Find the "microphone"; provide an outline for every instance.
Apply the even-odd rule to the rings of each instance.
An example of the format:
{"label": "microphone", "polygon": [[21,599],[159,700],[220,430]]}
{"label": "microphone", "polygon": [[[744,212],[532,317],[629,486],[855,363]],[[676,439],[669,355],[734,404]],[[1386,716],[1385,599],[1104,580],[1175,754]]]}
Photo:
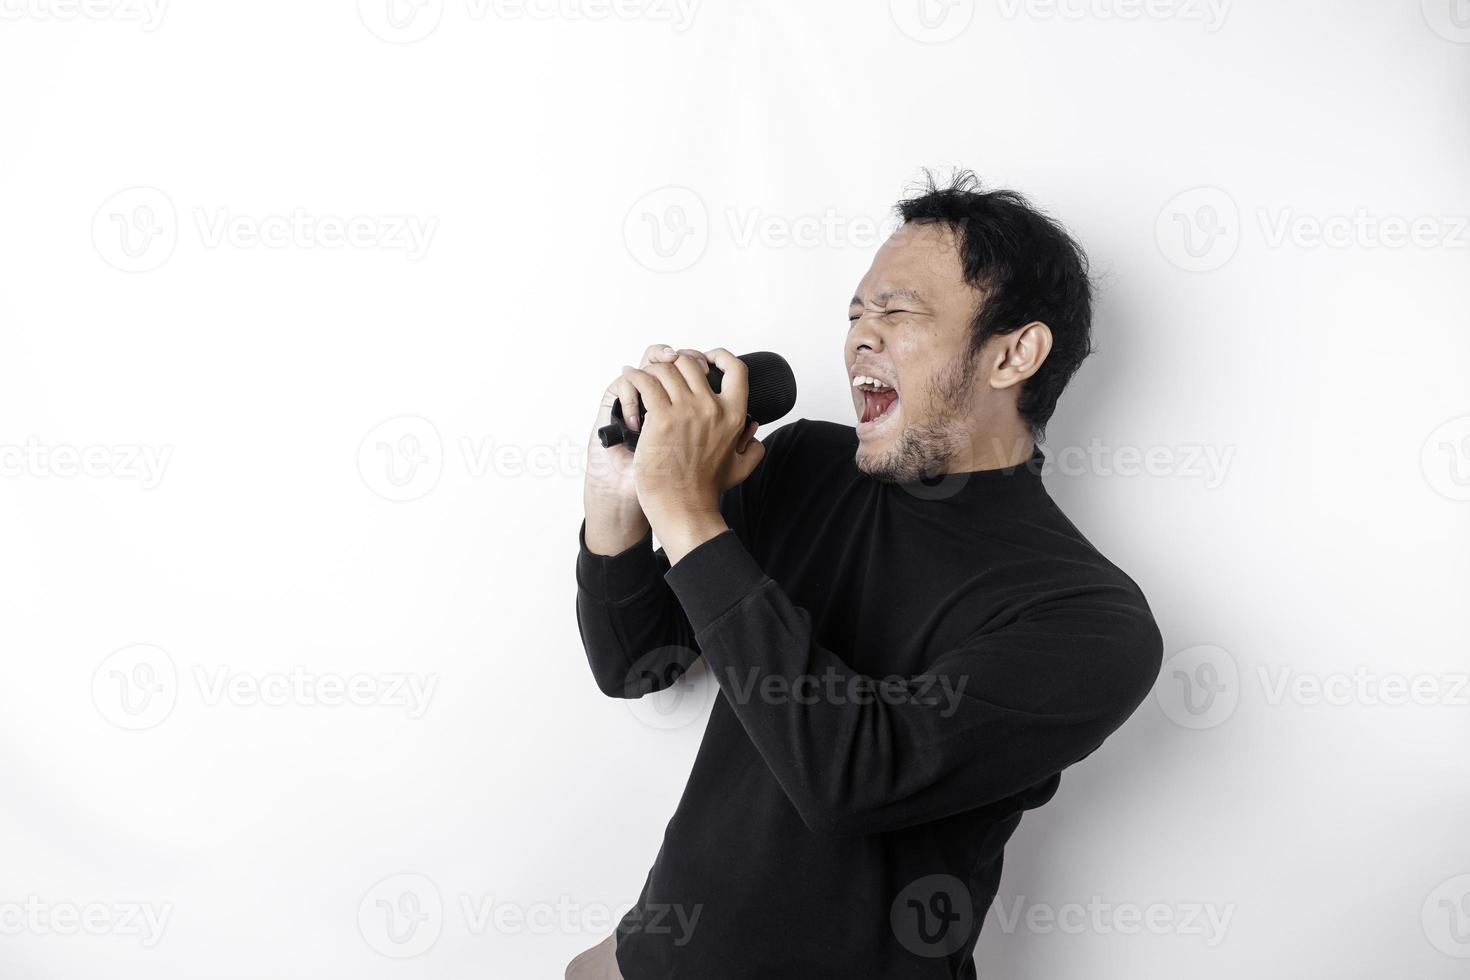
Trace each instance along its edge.
{"label": "microphone", "polygon": [[[747,418],[764,424],[778,420],[791,411],[796,402],[796,383],[791,367],[781,355],[770,352],[754,352],[738,357],[747,367],[747,385],[748,389]],[[636,450],[639,432],[627,428],[619,399],[614,401],[611,414],[611,422],[598,430],[599,441],[605,449],[618,444],[624,445],[630,450]],[[711,364],[708,373],[710,388],[716,393],[720,393],[724,372]]]}

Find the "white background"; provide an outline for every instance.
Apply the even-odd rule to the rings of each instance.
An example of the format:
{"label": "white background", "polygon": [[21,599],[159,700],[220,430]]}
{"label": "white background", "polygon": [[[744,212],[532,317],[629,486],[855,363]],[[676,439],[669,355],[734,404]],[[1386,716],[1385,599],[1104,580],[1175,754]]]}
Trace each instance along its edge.
{"label": "white background", "polygon": [[[685,780],[714,691],[707,676],[676,706],[608,701],[593,686],[575,628],[573,568],[587,433],[603,386],[649,343],[784,352],[802,384],[795,417],[852,420],[841,359],[846,301],[873,254],[892,204],[925,166],[968,166],[1059,214],[1088,247],[1099,275],[1098,346],[1053,420],[1049,488],[1077,524],[1147,592],[1170,657],[1155,696],[1018,831],[977,954],[983,976],[1009,978],[1459,977],[1470,963],[1470,715],[1464,596],[1470,591],[1470,384],[1466,98],[1470,91],[1470,6],[1445,0],[1279,2],[954,0],[919,11],[912,0],[526,6],[430,0],[390,21],[385,2],[167,3],[3,0],[0,24],[0,614],[0,974],[7,978],[553,978],[635,898]],[[362,684],[356,704],[322,704],[334,684]],[[386,931],[417,900],[417,928]],[[166,915],[160,934],[128,910]]]}

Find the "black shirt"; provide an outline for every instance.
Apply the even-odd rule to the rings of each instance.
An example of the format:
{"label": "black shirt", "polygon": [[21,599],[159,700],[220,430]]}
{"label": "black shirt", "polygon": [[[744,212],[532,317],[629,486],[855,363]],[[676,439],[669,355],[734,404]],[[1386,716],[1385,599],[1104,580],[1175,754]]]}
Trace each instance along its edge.
{"label": "black shirt", "polygon": [[650,535],[616,556],[594,556],[582,540],[577,565],[579,627],[595,679],[607,695],[632,698],[673,683],[702,652],[720,688],[693,770],[639,899],[618,928],[617,960],[627,980],[755,978],[973,978],[975,941],[1000,879],[1003,847],[1024,812],[1052,798],[1063,769],[1090,754],[1141,703],[1158,673],[1163,644],[1144,596],[1132,580],[1100,554],[1062,513],[1041,485],[1039,449],[1027,464],[906,484],[878,482],[857,470],[853,427],[801,419],[765,436],[766,456],[746,482],[722,495],[721,509],[731,529],[693,549],[673,568]]}

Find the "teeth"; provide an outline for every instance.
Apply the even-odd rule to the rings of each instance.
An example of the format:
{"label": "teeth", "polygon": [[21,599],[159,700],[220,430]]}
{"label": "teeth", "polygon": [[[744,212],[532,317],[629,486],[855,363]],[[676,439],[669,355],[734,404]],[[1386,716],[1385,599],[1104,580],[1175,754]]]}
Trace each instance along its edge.
{"label": "teeth", "polygon": [[864,385],[870,385],[878,389],[887,389],[891,386],[880,380],[872,377],[859,375],[852,378],[852,387],[860,387]]}

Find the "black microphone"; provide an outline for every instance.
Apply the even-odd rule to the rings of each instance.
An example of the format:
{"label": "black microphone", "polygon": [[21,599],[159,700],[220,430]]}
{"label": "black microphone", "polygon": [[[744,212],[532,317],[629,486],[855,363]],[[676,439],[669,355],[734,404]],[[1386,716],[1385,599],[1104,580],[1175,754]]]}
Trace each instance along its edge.
{"label": "black microphone", "polygon": [[[791,367],[781,355],[770,352],[754,352],[738,357],[747,367],[747,385],[748,389],[747,418],[764,424],[778,420],[791,411],[796,402],[796,383]],[[639,432],[629,429],[626,425],[619,400],[615,400],[611,414],[611,422],[597,430],[602,447],[624,444],[629,450],[636,450]],[[707,373],[711,390],[720,393],[724,372],[711,364]]]}

